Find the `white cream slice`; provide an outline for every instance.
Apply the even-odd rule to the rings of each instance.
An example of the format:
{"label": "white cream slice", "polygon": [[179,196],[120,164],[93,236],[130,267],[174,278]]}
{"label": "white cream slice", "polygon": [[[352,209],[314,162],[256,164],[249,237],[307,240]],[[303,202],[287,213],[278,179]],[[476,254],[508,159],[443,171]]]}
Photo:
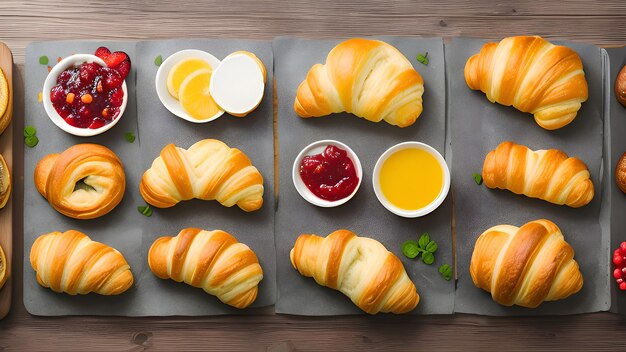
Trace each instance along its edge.
{"label": "white cream slice", "polygon": [[235,52],[225,58],[213,72],[210,85],[210,93],[214,100],[221,109],[235,116],[242,117],[253,111],[261,102],[264,94],[265,80],[265,69],[262,63],[254,54],[247,52]]}

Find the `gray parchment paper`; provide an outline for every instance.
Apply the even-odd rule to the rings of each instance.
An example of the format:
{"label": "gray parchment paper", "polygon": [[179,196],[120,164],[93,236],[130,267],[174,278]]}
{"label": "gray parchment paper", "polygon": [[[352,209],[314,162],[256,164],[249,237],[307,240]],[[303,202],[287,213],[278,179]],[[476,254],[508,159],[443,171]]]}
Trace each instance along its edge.
{"label": "gray parchment paper", "polygon": [[[606,92],[608,107],[609,128],[605,129],[608,134],[608,155],[605,156],[609,161],[609,170],[606,183],[609,189],[608,194],[610,206],[610,215],[611,245],[609,249],[609,258],[612,258],[614,249],[619,247],[620,242],[626,241],[626,219],[623,214],[626,214],[626,195],[617,186],[614,179],[615,169],[617,163],[622,154],[626,152],[626,139],[623,134],[626,129],[626,107],[622,106],[616,99],[614,91],[614,86],[617,75],[623,66],[626,65],[626,47],[620,48],[612,48],[606,49],[610,61],[610,65]],[[626,295],[620,290],[612,277],[610,277],[611,294],[612,300],[611,311],[623,314],[626,313]]]}
{"label": "gray parchment paper", "polygon": [[[455,201],[458,279],[455,304],[455,312],[496,315],[571,314],[608,310],[609,304],[607,247],[609,236],[600,228],[601,174],[603,143],[603,61],[600,49],[595,46],[571,43],[566,44],[577,52],[582,59],[589,88],[589,100],[583,104],[576,118],[570,125],[555,131],[547,131],[538,126],[530,114],[519,112],[515,108],[489,103],[483,92],[470,90],[465,83],[463,71],[467,59],[479,51],[485,40],[471,39],[454,39],[450,45],[446,45],[446,61],[449,105],[448,109],[452,144],[452,178]],[[469,265],[476,239],[485,230],[494,225],[505,224],[520,226],[529,221],[542,218],[552,220],[561,228],[567,242],[573,247],[584,278],[584,285],[580,292],[564,300],[544,303],[536,309],[500,306],[492,300],[490,294],[475,287],[469,274]],[[588,167],[595,186],[595,196],[591,204],[577,209],[555,205],[544,201],[514,194],[506,190],[492,189],[476,185],[471,173],[481,173],[484,156],[504,140],[511,140],[529,147],[534,150],[553,148],[559,149],[584,161]]]}
{"label": "gray parchment paper", "polygon": [[[154,239],[164,235],[173,236],[185,227],[196,227],[209,230],[220,229],[228,232],[250,247],[257,255],[264,272],[264,277],[259,286],[259,292],[253,308],[275,304],[275,291],[274,204],[274,166],[272,84],[273,78],[271,41],[221,40],[171,40],[142,42],[138,43],[137,49],[140,54],[137,67],[137,95],[141,145],[140,170],[146,170],[160,153],[161,149],[170,142],[186,149],[199,140],[210,138],[221,140],[231,147],[239,148],[248,156],[264,177],[264,203],[261,209],[247,213],[235,206],[228,209],[215,201],[189,200],[168,209],[155,209],[153,217],[143,219],[144,234],[139,255],[142,262],[147,263],[147,252]],[[255,53],[267,68],[267,80],[262,103],[256,110],[244,118],[238,118],[226,114],[214,121],[203,124],[195,124],[181,119],[170,113],[160,102],[156,93],[154,82],[158,67],[153,63],[158,54],[165,58],[182,49],[194,49],[205,50],[220,59],[235,51],[246,50]],[[140,288],[137,294],[146,315],[206,315],[244,312],[223,304],[216,298],[207,294],[203,290],[169,280],[162,280],[154,276],[147,265],[143,265],[137,275]]]}
{"label": "gray parchment paper", "polygon": [[[175,236],[184,227],[198,227],[210,230],[219,229],[227,231],[252,248],[258,256],[264,271],[264,278],[260,285],[259,295],[253,307],[273,305],[275,296],[275,257],[273,241],[274,202],[273,179],[272,85],[266,86],[264,100],[257,110],[246,118],[238,119],[225,114],[216,121],[198,125],[187,122],[169,113],[161,104],[156,94],[154,83],[157,68],[153,60],[160,54],[164,59],[178,50],[193,48],[207,50],[220,59],[237,50],[248,50],[256,53],[266,66],[268,73],[268,82],[272,82],[272,55],[270,42],[193,40],[140,43],[97,43],[93,42],[35,43],[27,49],[26,103],[27,123],[37,127],[40,144],[35,148],[26,150],[25,171],[25,304],[30,313],[41,315],[117,315],[140,316],[177,315],[206,315],[249,312],[228,307],[203,291],[171,280],[160,280],[151,273],[147,264],[147,251],[155,238],[165,235]],[[169,209],[155,209],[151,219],[138,214],[137,206],[145,204],[138,187],[142,175],[168,142],[187,148],[199,139],[216,138],[245,152],[264,176],[264,205],[258,212],[246,213],[236,207],[226,208],[216,202],[188,201]],[[60,130],[50,122],[37,98],[47,74],[46,67],[37,63],[41,54],[53,58],[79,52],[93,52],[99,45],[105,45],[114,50],[123,50],[130,54],[134,68],[127,80],[129,99],[127,109],[121,120],[113,129],[102,135],[90,138],[73,137]],[[73,220],[55,212],[37,192],[32,181],[33,170],[39,159],[50,152],[57,152],[79,142],[102,143],[116,152],[126,166],[127,190],[123,201],[113,212],[99,219],[84,221]],[[79,229],[97,240],[113,246],[122,252],[129,263],[135,279],[134,287],[118,297],[105,297],[94,294],[76,297],[55,293],[38,285],[28,260],[31,244],[38,235],[55,230],[65,230],[70,228]],[[124,139],[125,132],[135,132],[137,139],[132,145]],[[135,86],[139,92],[135,101]]]}
{"label": "gray parchment paper", "polygon": [[[277,268],[279,293],[276,308],[277,313],[308,315],[334,315],[357,314],[361,312],[349,299],[339,292],[316,284],[313,279],[300,276],[290,263],[289,253],[300,233],[310,233],[325,236],[337,229],[346,228],[361,236],[371,237],[379,241],[401,259],[410,277],[415,283],[421,300],[414,314],[450,314],[453,307],[454,284],[443,279],[437,271],[442,262],[452,264],[451,225],[451,196],[436,211],[425,217],[414,219],[401,218],[386,210],[377,200],[372,187],[372,172],[377,159],[388,148],[402,141],[420,141],[431,145],[443,154],[445,141],[445,99],[443,46],[441,38],[380,37],[403,52],[423,77],[425,82],[424,111],[414,125],[403,129],[381,122],[376,124],[345,113],[318,118],[302,119],[295,114],[293,105],[297,88],[313,64],[324,63],[328,52],[342,40],[304,40],[292,38],[278,38],[274,42],[276,76],[279,101],[278,121],[279,147],[279,200],[276,219]],[[354,198],[339,207],[326,209],[314,206],[303,199],[293,186],[291,172],[293,163],[298,153],[307,145],[320,139],[335,139],[345,143],[353,149],[360,159],[364,172],[362,184]],[[439,244],[435,263],[430,266],[418,261],[406,258],[401,251],[401,244],[408,239],[416,239],[425,231]],[[430,62],[427,66],[417,63],[415,55],[427,51]]]}
{"label": "gray parchment paper", "polygon": [[[59,57],[66,57],[74,53],[93,53],[98,46],[106,46],[115,51],[121,50],[128,53],[133,64],[136,64],[135,43],[66,41],[33,43],[27,47],[25,69],[25,125],[33,125],[37,130],[39,144],[33,148],[25,147],[24,187],[24,303],[29,313],[37,315],[138,315],[137,295],[138,291],[137,275],[144,264],[138,254],[143,250],[141,246],[142,229],[140,223],[142,215],[137,212],[136,206],[142,202],[137,185],[141,176],[139,166],[139,140],[132,144],[127,142],[124,137],[125,132],[137,132],[137,122],[135,92],[135,70],[134,66],[126,79],[129,98],[126,109],[120,120],[112,129],[101,135],[92,137],[77,137],[64,132],[51,122],[38,98],[38,93],[42,91],[44,81],[48,73],[47,66],[39,64],[40,55],[49,56],[50,65],[54,65]],[[124,165],[127,186],[123,200],[111,213],[93,220],[76,220],[57,213],[36,190],[33,180],[34,168],[41,158],[50,153],[59,153],[77,143],[95,143],[105,145],[116,153]],[[95,294],[76,296],[56,293],[39,285],[29,261],[30,249],[36,238],[43,234],[55,231],[65,231],[70,229],[78,230],[88,235],[91,239],[112,246],[121,252],[128,262],[135,278],[135,284],[126,292],[118,296],[102,296]]]}

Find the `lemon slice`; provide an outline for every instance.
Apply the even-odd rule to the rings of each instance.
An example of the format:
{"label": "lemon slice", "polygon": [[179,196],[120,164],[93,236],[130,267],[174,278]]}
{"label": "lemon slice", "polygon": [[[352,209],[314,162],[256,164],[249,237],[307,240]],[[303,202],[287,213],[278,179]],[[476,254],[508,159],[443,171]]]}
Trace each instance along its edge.
{"label": "lemon slice", "polygon": [[179,92],[182,82],[192,73],[200,69],[207,69],[212,70],[211,65],[203,59],[191,57],[182,60],[172,67],[168,74],[167,79],[167,88],[169,92],[174,98],[179,99]]}
{"label": "lemon slice", "polygon": [[9,90],[8,83],[4,74],[4,73],[1,68],[0,71],[0,117],[4,116],[6,112],[8,106],[9,94]]}
{"label": "lemon slice", "polygon": [[179,100],[181,105],[190,116],[196,119],[201,120],[209,119],[216,114],[221,111],[211,96],[210,91],[210,84],[212,71],[209,69],[199,69],[187,76],[180,86],[179,95]]}
{"label": "lemon slice", "polygon": [[0,289],[3,287],[7,280],[8,276],[7,272],[6,257],[4,252],[1,246],[0,247]]}

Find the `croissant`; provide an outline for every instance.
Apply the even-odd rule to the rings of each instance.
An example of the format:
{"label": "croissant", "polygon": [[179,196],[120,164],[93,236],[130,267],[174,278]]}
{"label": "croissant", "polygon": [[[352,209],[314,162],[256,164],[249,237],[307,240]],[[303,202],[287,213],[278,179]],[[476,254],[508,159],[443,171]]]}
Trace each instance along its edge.
{"label": "croissant", "polygon": [[93,219],[106,214],[115,208],[123,198],[125,187],[125,176],[122,163],[113,151],[103,146],[95,144],[78,144],[69,148],[60,154],[50,154],[40,160],[34,171],[34,180],[36,188],[43,197],[47,199],[51,206],[61,213],[69,217],[79,219]]}
{"label": "croissant", "polygon": [[423,79],[403,54],[394,47],[382,41],[362,39],[350,39],[335,46],[328,55],[325,64],[316,64],[310,69],[305,80],[299,85],[294,105],[295,112],[303,118],[323,116],[344,111],[373,122],[384,120],[390,124],[403,127],[411,126],[422,112]]}
{"label": "croissant", "polygon": [[148,256],[148,263],[151,270],[156,276],[162,279],[172,279],[178,282],[184,282],[192,286],[201,288],[206,292],[217,297],[220,301],[231,306],[242,309],[247,307],[253,303],[257,296],[258,286],[263,277],[263,272],[256,255],[248,246],[237,241],[235,237],[221,230],[207,231],[195,228],[188,228],[180,231],[176,237],[161,237],[152,244]]}
{"label": "croissant", "polygon": [[543,302],[563,299],[579,291],[583,284],[583,279],[577,263],[574,259],[574,250],[565,240],[559,228],[550,220],[534,220],[520,227],[508,225],[500,225],[492,227],[480,235],[475,245],[470,266],[470,274],[475,285],[491,293],[492,297],[497,303],[508,306],[517,305],[529,308],[535,308]]}
{"label": "croissant", "polygon": [[474,90],[480,90],[486,94],[489,101],[516,108],[521,111],[533,114],[536,122],[545,129],[552,130],[561,128],[573,121],[582,104],[588,97],[588,88],[581,59],[576,52],[564,46],[554,45],[539,36],[518,36],[505,38],[498,43],[492,42],[485,44],[479,52],[468,59],[464,71],[464,76],[469,87]]}
{"label": "croissant", "polygon": [[170,144],[165,147],[154,161],[150,169],[145,172],[140,183],[140,192],[146,202],[156,207],[163,208],[172,207],[181,201],[196,198],[204,200],[216,200],[226,207],[230,207],[236,204],[241,209],[248,212],[257,210],[263,205],[263,177],[245,154],[238,149],[231,148],[219,140],[211,139],[205,139],[196,143],[186,150]]}
{"label": "croissant", "polygon": [[413,283],[409,278],[400,260],[379,242],[373,239],[365,237],[359,237],[349,230],[338,230],[325,237],[308,234],[300,235],[290,253],[291,264],[302,276],[313,277],[318,284],[340,291],[351,299],[354,304],[364,311],[370,314],[375,314],[379,312],[400,314],[413,310],[419,302],[419,296]]}
{"label": "croissant", "polygon": [[43,235],[36,239],[31,249],[30,256],[31,267],[36,271],[36,277],[39,284],[56,292],[63,292],[73,295],[93,292],[103,295],[116,295],[122,293],[133,285],[133,277],[128,264],[122,254],[115,249],[99,242],[92,241],[87,235],[75,230],[70,230],[63,233],[55,232]]}
{"label": "croissant", "polygon": [[482,174],[485,185],[490,188],[507,189],[517,194],[523,194],[529,197],[542,199],[555,204],[577,208],[587,204],[594,198],[594,186],[590,178],[589,172],[585,164],[580,159],[568,156],[564,152],[554,149],[533,151],[526,147],[509,141],[505,141],[487,155],[484,162]]}

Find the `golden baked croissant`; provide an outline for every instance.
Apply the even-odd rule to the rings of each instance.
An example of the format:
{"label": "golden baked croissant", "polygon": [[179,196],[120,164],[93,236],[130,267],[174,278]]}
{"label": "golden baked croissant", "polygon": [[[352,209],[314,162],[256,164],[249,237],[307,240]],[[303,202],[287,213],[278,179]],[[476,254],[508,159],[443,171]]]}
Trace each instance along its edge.
{"label": "golden baked croissant", "polygon": [[163,208],[171,207],[181,201],[196,198],[204,200],[217,200],[223,205],[229,207],[236,205],[245,211],[253,211],[259,209],[263,203],[263,177],[245,154],[238,149],[229,147],[221,141],[213,139],[205,139],[196,143],[186,150],[170,144],[165,147],[154,161],[151,167],[143,175],[140,186],[140,191],[145,201],[156,207]]}
{"label": "golden baked croissant", "polygon": [[51,154],[41,159],[34,170],[34,179],[35,185],[40,194],[45,197],[53,208],[66,216],[78,219],[90,219],[99,217],[106,214],[116,207],[123,197],[125,189],[125,176],[122,163],[113,151],[103,146],[95,144],[78,144],[69,148],[60,154]]}
{"label": "golden baked croissant", "polygon": [[152,244],[148,256],[148,263],[151,270],[156,276],[162,279],[172,279],[178,282],[184,282],[192,286],[201,288],[206,292],[217,297],[224,303],[237,308],[245,308],[252,304],[257,297],[258,285],[263,277],[263,272],[256,255],[248,246],[237,241],[235,237],[221,230],[207,231],[195,228],[188,228],[180,231],[176,237],[161,237]]}
{"label": "golden baked croissant", "polygon": [[485,185],[490,188],[507,189],[517,194],[523,194],[529,197],[542,199],[555,204],[577,208],[587,204],[594,198],[594,186],[590,178],[589,172],[585,164],[579,158],[569,157],[564,152],[554,149],[533,151],[525,146],[506,141],[500,144],[496,149],[489,152],[484,161],[482,175]]}
{"label": "golden baked croissant", "polygon": [[390,124],[405,127],[412,125],[422,112],[423,79],[403,54],[394,47],[382,41],[357,38],[345,41],[334,47],[328,55],[325,64],[316,64],[310,69],[305,80],[299,85],[294,105],[295,112],[302,117],[317,117],[345,111],[374,122],[384,120]]}
{"label": "golden baked croissant", "polygon": [[37,281],[42,287],[50,288],[56,292],[63,292],[73,295],[93,292],[103,295],[116,295],[122,293],[133,285],[133,277],[128,264],[122,254],[115,249],[99,242],[92,241],[87,235],[75,230],[70,230],[63,233],[55,232],[43,235],[36,239],[32,246],[30,254],[30,262],[32,267],[36,272]]}
{"label": "golden baked croissant", "polygon": [[574,259],[574,250],[565,240],[559,228],[549,220],[534,220],[520,227],[508,225],[500,225],[492,227],[480,235],[475,245],[470,266],[470,274],[475,285],[491,293],[493,299],[500,304],[508,306],[515,305],[531,308],[537,307],[544,301],[552,301],[565,298],[579,291],[583,284],[583,279],[577,263]]}
{"label": "golden baked croissant", "polygon": [[519,36],[505,38],[498,43],[492,42],[485,44],[479,52],[468,59],[464,72],[467,85],[474,90],[480,90],[486,94],[489,101],[516,108],[521,111],[533,114],[536,122],[545,129],[552,130],[564,127],[574,119],[583,102],[588,99],[588,88],[581,59],[575,51],[564,46],[556,46],[538,36]]}
{"label": "golden baked croissant", "polygon": [[404,313],[411,311],[416,307],[419,301],[419,296],[413,283],[409,278],[400,260],[379,242],[373,239],[365,237],[359,237],[349,230],[338,230],[325,237],[308,234],[303,234],[299,236],[290,254],[291,263],[300,274],[307,277],[313,277],[318,284],[340,291],[350,298],[354,304],[369,314],[375,314],[379,312]]}

